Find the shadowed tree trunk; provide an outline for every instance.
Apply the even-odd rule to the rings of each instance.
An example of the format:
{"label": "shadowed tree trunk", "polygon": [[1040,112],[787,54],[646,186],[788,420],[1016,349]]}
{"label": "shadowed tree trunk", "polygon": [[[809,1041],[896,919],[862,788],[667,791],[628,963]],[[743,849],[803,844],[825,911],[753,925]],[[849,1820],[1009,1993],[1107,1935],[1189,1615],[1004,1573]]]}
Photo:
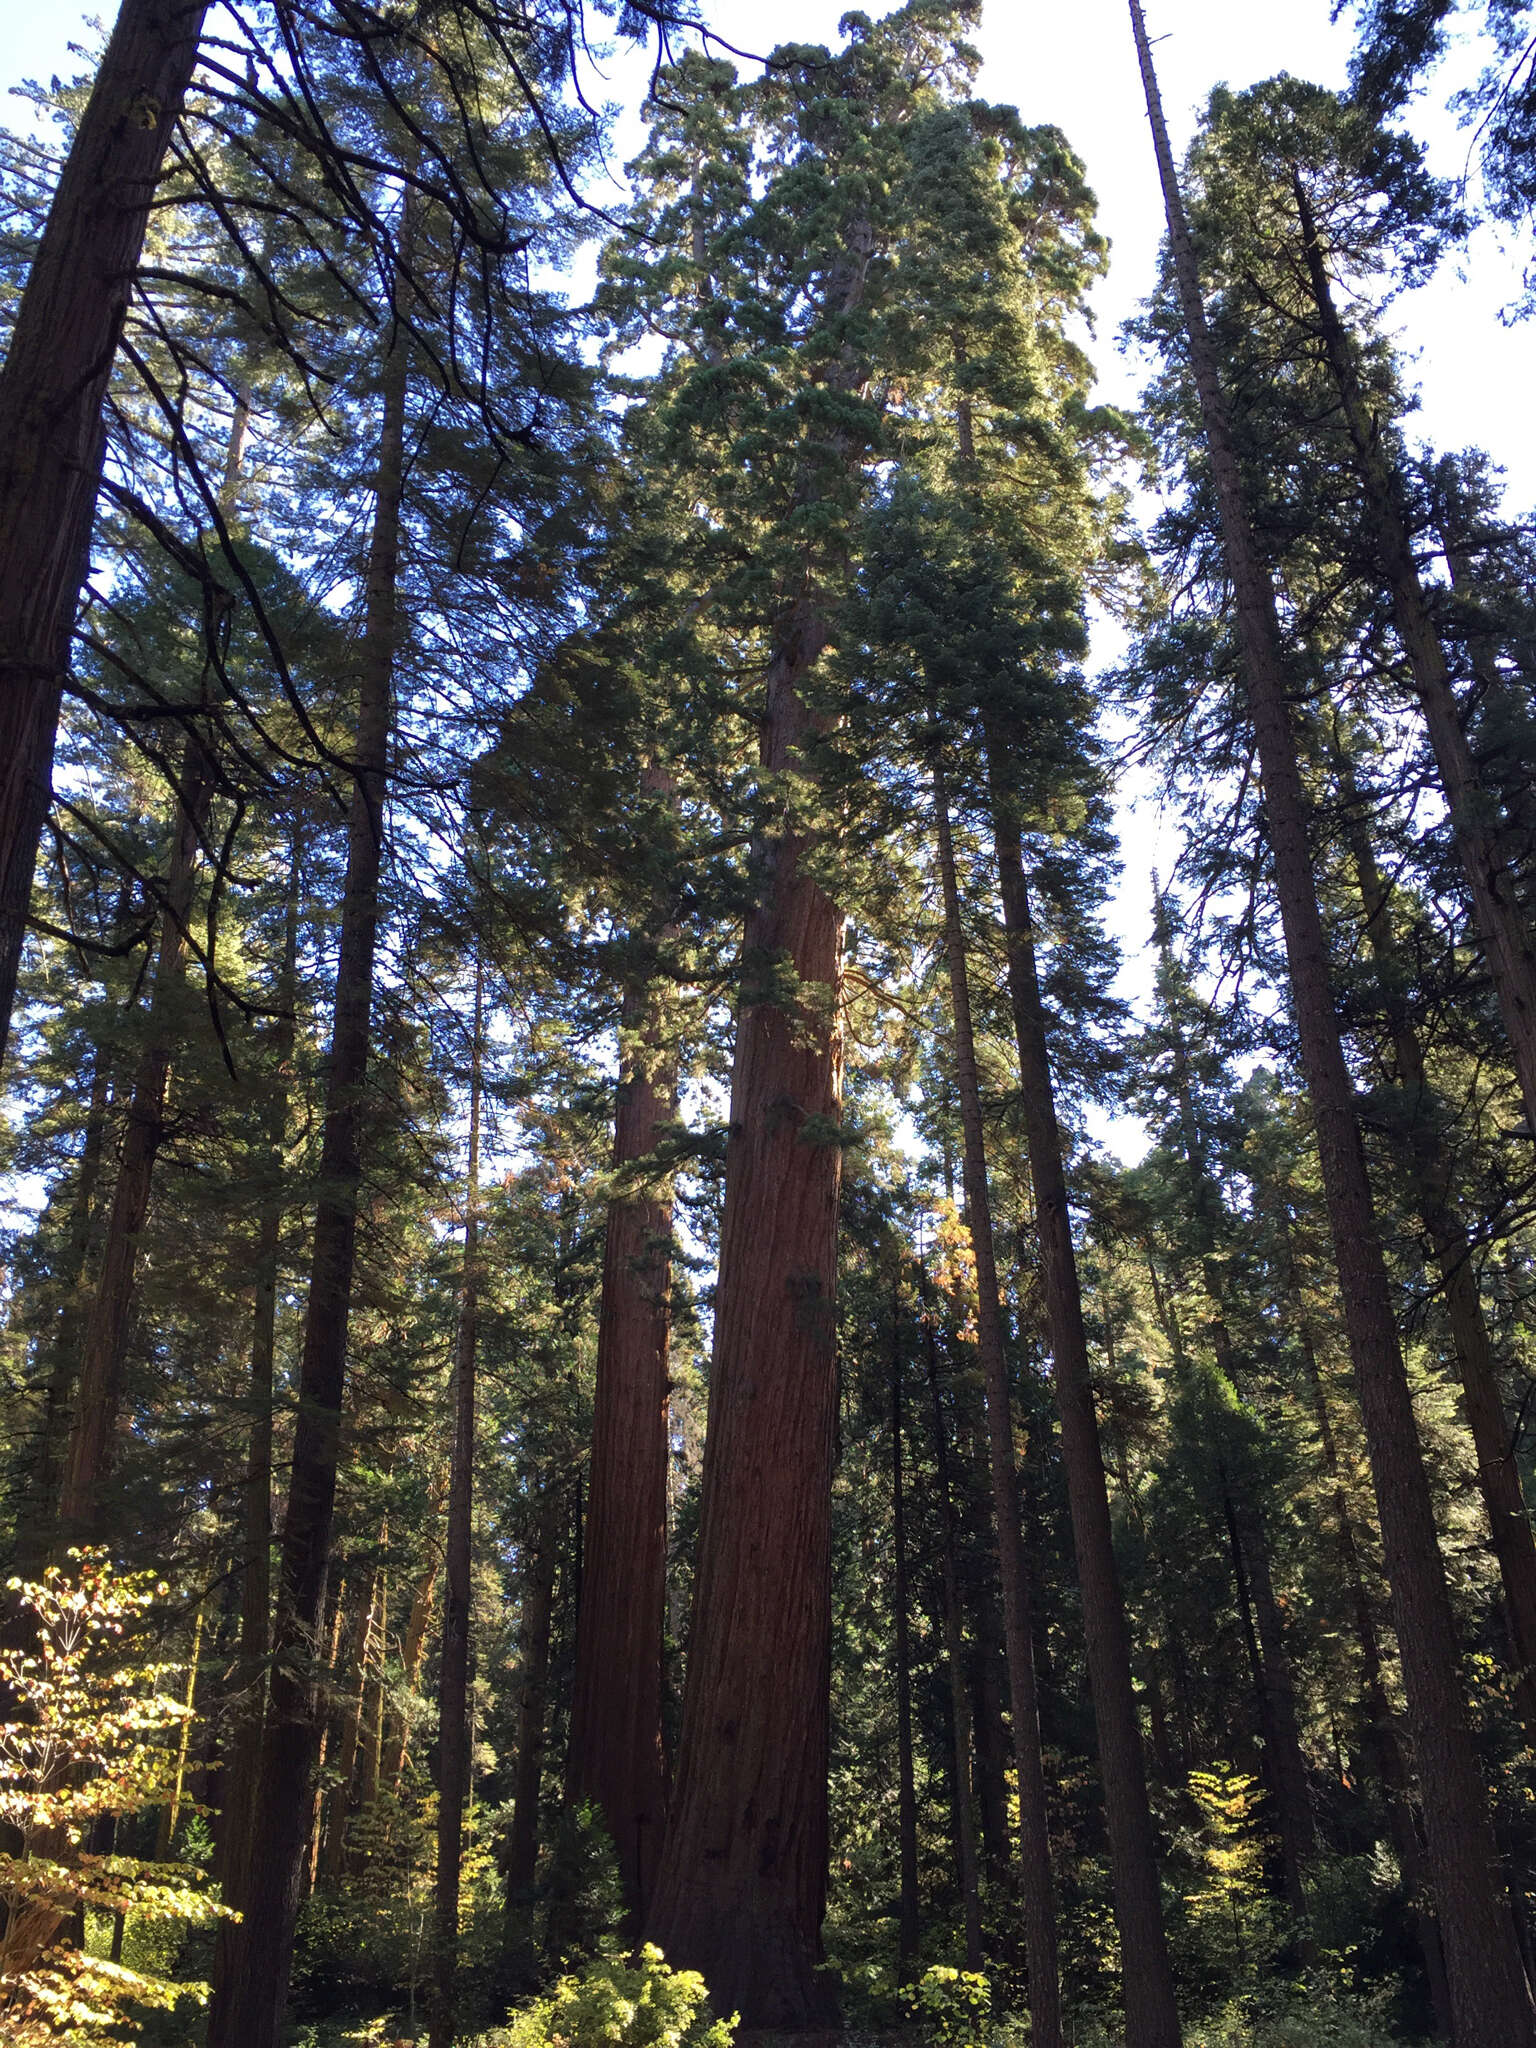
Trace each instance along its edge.
{"label": "shadowed tree trunk", "polygon": [[1324,250],[1303,179],[1293,170],[1292,183],[1322,348],[1347,426],[1399,638],[1406,655],[1439,774],[1453,836],[1470,893],[1484,957],[1495,989],[1530,1127],[1536,1132],[1536,946],[1518,897],[1520,837],[1503,828],[1495,798],[1479,778],[1437,626],[1415,560],[1400,482],[1360,386],[1353,347],[1335,308]]}
{"label": "shadowed tree trunk", "polygon": [[[414,1592],[402,1646],[402,1670],[403,1688],[407,1694],[414,1694],[419,1686],[434,1597],[440,1568],[439,1558],[434,1554],[430,1558]],[[384,1756],[381,1768],[381,1783],[394,1797],[400,1794],[409,1743],[410,1723],[404,1711],[390,1716]]]}
{"label": "shadowed tree trunk", "polygon": [[626,992],[621,1028],[622,1064],[616,1104],[613,1164],[621,1180],[608,1209],[599,1330],[591,1466],[568,1753],[568,1785],[571,1797],[596,1801],[613,1840],[629,1910],[641,1926],[662,1850],[667,1788],[661,1724],[663,1627],[666,1590],[671,1193],[649,1181],[626,1188],[623,1174],[652,1160],[662,1131],[676,1116],[676,1055],[662,1046],[653,993],[638,985]]}
{"label": "shadowed tree trunk", "polygon": [[272,1667],[257,1789],[262,1825],[253,1844],[246,1915],[233,1942],[227,1975],[214,1986],[208,2048],[275,2048],[285,2009],[319,1731],[315,1654],[330,1558],[361,1174],[360,1125],[369,1054],[397,618],[408,361],[405,337],[396,323],[384,365],[374,516],[366,573],[356,735],[331,1050],[326,1082],[321,1175],[300,1366],[290,1485],[283,1531]]}
{"label": "shadowed tree trunk", "polygon": [[958,1578],[956,1517],[950,1480],[948,1441],[939,1381],[935,1306],[925,1267],[920,1267],[927,1372],[931,1402],[940,1521],[944,1643],[949,1675],[952,1722],[952,1767],[958,1872],[964,1913],[967,1969],[980,1971],[983,1961],[976,1834],[971,1785],[968,1701]]}
{"label": "shadowed tree trunk", "polygon": [[[733,1074],[694,1611],[672,1813],[647,1932],[676,1966],[701,1970],[717,2007],[759,2027],[833,2023],[835,1990],[819,1966],[826,1887],[830,1656],[830,1491],[836,1418],[835,1280],[840,1157],[842,916],[804,865],[807,837],[793,828],[757,846],[760,897],[747,926]],[[766,683],[761,760],[770,772],[803,771],[813,726],[800,689],[827,641],[818,610],[803,599],[780,621]]]}
{"label": "shadowed tree trunk", "polygon": [[[284,1149],[290,1106],[291,1065],[296,1038],[297,974],[300,896],[300,839],[295,827],[290,849],[282,957],[276,993],[278,1015],[270,1040],[274,1082],[267,1129],[267,1183],[258,1224],[249,1387],[250,1416],[247,1467],[243,1490],[243,1551],[240,1569],[240,1645],[235,1684],[239,1700],[236,1728],[229,1755],[218,1840],[218,1864],[225,1902],[243,1912],[253,1825],[271,1630],[271,1582],[273,1411],[276,1316],[284,1214]],[[220,1921],[216,1945],[226,1946],[228,1922]]]}
{"label": "shadowed tree trunk", "polygon": [[207,0],[124,0],[50,206],[0,372],[0,1061],[5,1054],[39,836],[50,797],[54,740],[76,609],[85,578],[103,455],[102,410],[157,182],[197,57]]}
{"label": "shadowed tree trunk", "polygon": [[1008,949],[1008,982],[1020,1063],[1021,1095],[1079,1586],[1123,1968],[1127,2048],[1178,2048],[1182,2039],[1164,1925],[1126,1614],[1115,1558],[1047,1041],[1019,830],[1007,792],[1006,764],[996,735],[987,734],[994,842]]}
{"label": "shadowed tree trunk", "polygon": [[1531,2048],[1536,2038],[1529,1987],[1498,1879],[1498,1857],[1461,1688],[1455,1630],[1346,1062],[1330,984],[1330,967],[1308,840],[1308,809],[1298,762],[1273,592],[1255,543],[1139,0],[1130,0],[1191,364],[1202,413],[1243,660],[1302,1065],[1314,1117],[1341,1300],[1369,1450],[1424,1808],[1431,1868],[1457,2033],[1482,2048]]}
{"label": "shadowed tree trunk", "polygon": [[144,1044],[136,1066],[98,1276],[82,1342],[71,1432],[59,1499],[58,1549],[96,1540],[101,1485],[108,1474],[121,1401],[121,1381],[137,1272],[139,1241],[148,1214],[155,1162],[165,1138],[167,1089],[182,1022],[177,1000],[183,986],[198,855],[215,788],[214,768],[199,738],[190,734],[183,746],[177,778],[175,828],[164,892],[154,982]]}
{"label": "shadowed tree trunk", "polygon": [[[333,1883],[344,1875],[347,1865],[347,1834],[355,1803],[353,1795],[366,1704],[370,1658],[378,1635],[378,1610],[382,1592],[382,1569],[375,1564],[361,1582],[349,1653],[342,1671],[347,1689],[339,1717],[334,1748],[335,1785],[329,1794],[319,1868],[319,1876]],[[380,1536],[381,1551],[387,1538],[387,1531]]]}
{"label": "shadowed tree trunk", "polygon": [[1013,1737],[1020,1806],[1021,1882],[1032,2040],[1042,2048],[1060,2048],[1063,2041],[1058,1970],[1056,1916],[1027,1579],[1020,1523],[1011,1400],[995,1255],[966,962],[948,797],[942,767],[936,753],[931,772],[954,1032],[954,1066],[963,1137],[963,1184],[976,1269],[978,1342],[986,1392],[987,1434],[999,1558]]}
{"label": "shadowed tree trunk", "polygon": [[1470,1236],[1455,1203],[1453,1165],[1439,1127],[1422,1044],[1403,991],[1405,985],[1391,926],[1389,893],[1372,845],[1348,753],[1338,752],[1339,785],[1350,812],[1349,844],[1365,919],[1366,942],[1377,971],[1391,1038],[1398,1085],[1405,1097],[1413,1199],[1435,1255],[1494,1554],[1499,1566],[1515,1668],[1516,1701],[1530,1741],[1536,1741],[1536,1547],[1499,1381],[1492,1340],[1482,1303]]}
{"label": "shadowed tree trunk", "polygon": [[547,1478],[531,1555],[526,1564],[522,1583],[519,1634],[519,1685],[516,1758],[513,1776],[513,1814],[504,1869],[508,1905],[519,1903],[533,1886],[539,1845],[539,1809],[545,1741],[553,1602],[560,1528],[561,1492],[552,1480]]}
{"label": "shadowed tree trunk", "polygon": [[80,1348],[90,1308],[88,1276],[93,1243],[101,1222],[99,1197],[112,1089],[112,1062],[104,1047],[98,1047],[93,1064],[83,1143],[58,1279],[60,1299],[51,1335],[49,1371],[34,1452],[28,1464],[16,1518],[13,1569],[22,1580],[36,1580],[46,1565],[56,1518],[64,1457],[67,1453],[72,1392],[78,1376]]}
{"label": "shadowed tree trunk", "polygon": [[892,1292],[892,1337],[891,1374],[893,1598],[897,1693],[897,1756],[900,1896],[897,1956],[904,1975],[916,1959],[920,1938],[917,1861],[917,1817],[914,1775],[910,1653],[910,1623],[906,1549],[900,1296],[900,1269],[898,1264]]}
{"label": "shadowed tree trunk", "polygon": [[[1410,1894],[1410,1911],[1430,1992],[1438,2036],[1450,2040],[1453,2029],[1442,1942],[1428,1892],[1426,1862],[1413,1811],[1411,1782],[1385,1686],[1376,1619],[1365,1582],[1358,1543],[1310,1324],[1304,1315],[1298,1319],[1298,1337],[1326,1472],[1331,1486],[1340,1555],[1349,1592],[1362,1674],[1361,1694],[1367,1711],[1364,1732],[1368,1764],[1386,1799],[1390,1837]],[[1300,1284],[1284,1210],[1280,1219],[1292,1305],[1300,1301]]]}
{"label": "shadowed tree trunk", "polygon": [[477,956],[473,1007],[463,1264],[453,1386],[453,1421],[445,1559],[445,1590],[438,1688],[438,1804],[434,1934],[435,2001],[430,2023],[429,2048],[451,2048],[455,2021],[464,1802],[470,1779],[469,1685],[470,1675],[470,1616],[479,1262],[479,1185],[484,986],[484,966]]}

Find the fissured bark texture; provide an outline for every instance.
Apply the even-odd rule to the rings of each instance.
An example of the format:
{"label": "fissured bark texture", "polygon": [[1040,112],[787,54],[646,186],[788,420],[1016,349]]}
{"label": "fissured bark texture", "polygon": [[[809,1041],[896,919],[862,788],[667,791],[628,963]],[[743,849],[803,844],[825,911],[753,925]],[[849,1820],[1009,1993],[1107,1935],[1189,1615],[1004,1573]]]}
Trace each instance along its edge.
{"label": "fissured bark texture", "polygon": [[[745,978],[734,1062],[699,1553],[683,1725],[670,1829],[647,1931],[674,1965],[703,1972],[716,2010],[755,2027],[807,2027],[836,2021],[836,1991],[818,1965],[826,1880],[830,1614],[830,1489],[836,1411],[834,1281],[840,1170],[841,1044],[836,1013],[843,921],[804,863],[805,838],[791,827],[759,846],[761,893],[746,930]],[[825,641],[819,621],[802,607],[786,621],[768,677],[762,760],[770,771],[798,765],[811,722],[797,688]]]}

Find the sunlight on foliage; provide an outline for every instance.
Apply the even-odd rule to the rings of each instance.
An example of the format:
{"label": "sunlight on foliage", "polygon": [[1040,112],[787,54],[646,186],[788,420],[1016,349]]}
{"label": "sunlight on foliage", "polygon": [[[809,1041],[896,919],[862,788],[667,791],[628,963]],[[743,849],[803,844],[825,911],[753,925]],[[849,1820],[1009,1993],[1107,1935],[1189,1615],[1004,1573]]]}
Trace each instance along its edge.
{"label": "sunlight on foliage", "polygon": [[716,2021],[709,2012],[705,1980],[696,1972],[671,1970],[659,1949],[647,1944],[633,1964],[601,1958],[576,1975],[560,1978],[551,1995],[514,2014],[508,2027],[482,2039],[480,2048],[730,2048],[738,2017]]}
{"label": "sunlight on foliage", "polygon": [[163,1738],[189,1721],[189,1711],[161,1688],[173,1666],[137,1661],[131,1643],[147,1611],[167,1590],[150,1576],[117,1577],[102,1552],[72,1551],[74,1578],[50,1565],[40,1583],[9,1580],[12,1646],[0,1651],[0,1697],[13,1717],[0,1723],[0,1820],[20,1838],[20,1852],[0,1855],[0,1901],[6,1912],[0,1947],[0,2009],[9,2048],[106,2040],[131,2044],[132,2008],[171,2010],[182,1997],[202,1998],[204,1986],[172,1983],[71,1945],[66,1931],[81,1913],[184,1925],[210,1922],[224,1912],[191,1866],[95,1852],[88,1848],[98,1821],[126,1817],[166,1802],[176,1755]]}

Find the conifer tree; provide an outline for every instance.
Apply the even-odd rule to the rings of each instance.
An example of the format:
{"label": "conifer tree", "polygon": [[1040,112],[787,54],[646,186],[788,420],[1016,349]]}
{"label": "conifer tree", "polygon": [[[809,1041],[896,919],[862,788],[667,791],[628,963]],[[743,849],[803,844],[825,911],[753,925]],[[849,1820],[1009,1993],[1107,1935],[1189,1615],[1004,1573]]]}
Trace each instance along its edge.
{"label": "conifer tree", "polygon": [[1452,1649],[1453,1625],[1347,1068],[1331,997],[1327,947],[1318,906],[1273,587],[1257,549],[1232,440],[1227,405],[1206,322],[1199,272],[1163,118],[1142,10],[1132,1],[1132,19],[1153,132],[1191,365],[1221,518],[1226,568],[1234,593],[1253,733],[1263,779],[1266,819],[1302,1058],[1316,1121],[1343,1305],[1371,1457],[1424,1801],[1432,1876],[1457,2027],[1512,2048],[1527,2048],[1534,2032],[1531,1999],[1509,1921],[1491,1876],[1496,1857]]}

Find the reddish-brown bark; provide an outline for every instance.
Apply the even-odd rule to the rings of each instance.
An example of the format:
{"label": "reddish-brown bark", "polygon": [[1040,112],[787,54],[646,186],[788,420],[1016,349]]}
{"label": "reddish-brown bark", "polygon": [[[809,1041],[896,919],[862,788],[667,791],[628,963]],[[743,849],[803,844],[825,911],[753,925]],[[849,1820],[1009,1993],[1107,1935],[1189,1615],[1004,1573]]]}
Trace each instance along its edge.
{"label": "reddish-brown bark", "polygon": [[50,795],[54,740],[76,609],[85,578],[102,460],[102,410],[157,181],[197,58],[207,0],[124,0],[54,195],[0,372],[0,1061],[8,1035],[38,842]]}
{"label": "reddish-brown bark", "polygon": [[667,1784],[661,1725],[663,1624],[666,1588],[671,1190],[647,1180],[625,1187],[624,1177],[653,1159],[662,1130],[676,1115],[675,1056],[659,1044],[654,1001],[641,984],[626,992],[622,1022],[622,1063],[616,1103],[613,1161],[620,1185],[608,1209],[598,1344],[592,1449],[567,1770],[570,1796],[598,1804],[613,1842],[630,1911],[642,1925],[659,1864],[666,1818]]}
{"label": "reddish-brown bark", "polygon": [[[748,921],[733,1073],[694,1613],[672,1815],[647,1931],[674,1964],[703,1972],[717,2007],[759,2027],[832,2023],[836,1998],[820,1962],[826,1879],[830,1655],[830,1495],[836,1411],[835,1291],[842,1067],[840,1004],[842,916],[804,865],[806,839],[794,829],[759,845],[760,902]],[[816,609],[802,601],[781,621],[767,678],[761,749],[765,769],[803,771],[811,723],[800,688],[825,644],[826,629]],[[786,968],[798,984],[793,996],[782,989]]]}
{"label": "reddish-brown bark", "polygon": [[1256,546],[1139,0],[1130,1],[1191,364],[1200,404],[1234,602],[1303,1071],[1313,1112],[1344,1318],[1368,1444],[1428,1837],[1428,1857],[1457,2032],[1482,2048],[1532,2048],[1536,2033],[1530,1990],[1497,1876],[1497,1852],[1462,1691],[1452,1614],[1348,1070],[1331,988],[1329,955],[1312,866],[1306,801],[1291,718],[1273,589]]}

